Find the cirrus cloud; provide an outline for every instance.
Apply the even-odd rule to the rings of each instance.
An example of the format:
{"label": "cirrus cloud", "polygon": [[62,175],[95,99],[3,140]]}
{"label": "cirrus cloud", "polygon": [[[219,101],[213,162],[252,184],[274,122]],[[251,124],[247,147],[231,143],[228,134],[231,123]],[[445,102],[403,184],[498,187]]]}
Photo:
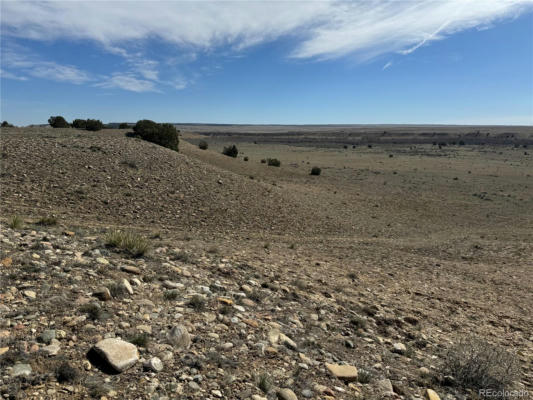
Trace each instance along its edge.
{"label": "cirrus cloud", "polygon": [[38,40],[71,39],[90,39],[109,47],[155,38],[184,48],[206,50],[229,45],[236,51],[261,43],[290,35],[297,40],[290,57],[303,59],[316,58],[320,59],[333,58],[354,54],[366,60],[390,51],[407,54],[428,43],[469,28],[482,28],[504,18],[512,18],[531,8],[533,0],[418,0],[412,1],[378,0],[350,1],[315,1],[311,2],[293,1],[278,2],[256,1],[137,1],[133,4],[126,1],[44,1],[40,2],[10,1],[2,2],[2,34]]}

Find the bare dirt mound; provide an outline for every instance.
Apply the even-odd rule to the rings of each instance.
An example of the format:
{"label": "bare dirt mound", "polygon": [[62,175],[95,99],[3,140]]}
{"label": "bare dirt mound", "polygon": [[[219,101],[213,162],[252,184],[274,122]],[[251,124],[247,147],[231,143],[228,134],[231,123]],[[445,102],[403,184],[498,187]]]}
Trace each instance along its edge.
{"label": "bare dirt mound", "polygon": [[304,229],[327,230],[327,224],[315,218],[312,225],[307,217],[312,210],[289,194],[274,186],[210,166],[200,161],[151,143],[125,136],[123,131],[82,132],[70,129],[42,129],[6,130],[2,131],[2,171],[0,181],[2,193],[2,207],[6,213],[21,213],[25,215],[57,213],[61,217],[69,216],[75,219],[86,219],[121,225],[158,225],[162,227],[182,229],[209,229],[217,232],[246,231],[290,232]]}

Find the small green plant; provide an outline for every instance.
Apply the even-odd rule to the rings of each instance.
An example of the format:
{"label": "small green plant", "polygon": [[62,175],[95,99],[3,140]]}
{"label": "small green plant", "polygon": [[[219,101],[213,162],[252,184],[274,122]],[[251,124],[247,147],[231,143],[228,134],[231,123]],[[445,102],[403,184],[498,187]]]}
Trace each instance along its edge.
{"label": "small green plant", "polygon": [[125,287],[119,283],[114,282],[106,286],[107,287],[112,297],[116,299],[118,299],[124,297],[127,292]]}
{"label": "small green plant", "polygon": [[16,215],[13,215],[8,221],[8,226],[12,229],[21,229],[23,226],[23,219],[20,217]]}
{"label": "small green plant", "polygon": [[69,363],[65,361],[56,369],[55,374],[57,381],[60,383],[72,382],[75,381],[78,376],[78,370],[70,365]]}
{"label": "small green plant", "polygon": [[53,216],[47,216],[39,219],[36,223],[36,225],[45,226],[53,226],[57,225],[57,218]]}
{"label": "small green plant", "polygon": [[150,341],[150,336],[146,333],[142,333],[131,336],[127,341],[139,347],[143,347],[146,348]]}
{"label": "small green plant", "polygon": [[172,259],[180,261],[184,263],[189,263],[192,261],[191,257],[187,252],[183,251],[179,251],[172,254]]}
{"label": "small green plant", "polygon": [[139,235],[132,232],[125,232],[118,230],[113,230],[106,235],[105,242],[108,247],[115,248],[120,250],[126,252],[135,257],[139,257],[145,254],[149,247],[148,241],[143,237]]}
{"label": "small green plant", "polygon": [[200,295],[193,295],[189,301],[188,305],[197,311],[201,311],[205,309],[206,301],[204,297]]}
{"label": "small green plant", "polygon": [[267,373],[263,373],[258,377],[257,381],[257,385],[260,390],[264,393],[266,394],[270,392],[272,390],[273,386],[273,385],[272,381],[270,377]]}
{"label": "small green plant", "polygon": [[176,300],[179,296],[179,291],[175,289],[171,289],[173,290],[168,290],[164,292],[163,296],[165,300]]}
{"label": "small green plant", "polygon": [[230,157],[236,158],[238,154],[238,150],[236,146],[234,145],[230,145],[232,146],[224,147],[222,154],[223,154]]}
{"label": "small green plant", "polygon": [[249,161],[249,157],[247,156],[245,156],[244,159],[245,162]]}
{"label": "small green plant", "polygon": [[366,384],[370,383],[373,377],[373,375],[371,371],[364,369],[359,369],[358,374],[358,379],[359,383]]}
{"label": "small green plant", "polygon": [[278,159],[274,158],[268,158],[267,161],[267,165],[270,166],[280,167],[281,163]]}
{"label": "small green plant", "polygon": [[103,313],[101,308],[99,305],[92,303],[88,303],[83,305],[79,308],[79,311],[87,315],[89,319],[94,321],[98,320],[103,319]]}
{"label": "small green plant", "polygon": [[208,143],[206,141],[202,140],[201,140],[198,145],[199,149],[203,150],[207,150],[208,148]]}
{"label": "small green plant", "polygon": [[319,176],[321,173],[321,168],[314,166],[316,167],[312,167],[310,174],[310,175]]}

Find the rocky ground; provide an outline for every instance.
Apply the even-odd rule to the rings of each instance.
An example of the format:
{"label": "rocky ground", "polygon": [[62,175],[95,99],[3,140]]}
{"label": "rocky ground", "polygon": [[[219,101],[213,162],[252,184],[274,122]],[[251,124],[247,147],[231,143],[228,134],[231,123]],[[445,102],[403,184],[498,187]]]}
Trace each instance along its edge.
{"label": "rocky ground", "polygon": [[[347,180],[343,166],[328,169],[331,178],[317,181],[282,168],[273,171],[197,150],[184,142],[180,155],[112,132],[83,135],[74,130],[44,131],[13,131],[2,137],[2,220],[0,227],[0,394],[3,398],[68,399],[74,398],[139,399],[447,399],[479,398],[477,390],[454,377],[445,365],[457,343],[473,339],[496,346],[511,356],[490,359],[490,371],[510,358],[517,369],[508,387],[530,393],[533,389],[533,245],[531,237],[528,159],[487,162],[485,169],[496,168],[505,179],[507,198],[490,193],[491,201],[472,199],[468,183],[447,178],[436,182],[423,158],[416,159],[422,172],[408,176],[423,202],[397,190],[405,181]],[[109,246],[109,233],[115,228],[131,231],[148,242],[147,251],[136,256]],[[412,166],[407,158],[384,156],[377,163],[391,159],[402,180]],[[468,164],[478,185],[493,184],[494,176],[481,176],[483,161]],[[381,199],[376,191],[392,190],[396,196]],[[446,205],[435,214],[428,204]],[[414,177],[427,183],[416,187]],[[18,224],[10,217],[23,215]]]}

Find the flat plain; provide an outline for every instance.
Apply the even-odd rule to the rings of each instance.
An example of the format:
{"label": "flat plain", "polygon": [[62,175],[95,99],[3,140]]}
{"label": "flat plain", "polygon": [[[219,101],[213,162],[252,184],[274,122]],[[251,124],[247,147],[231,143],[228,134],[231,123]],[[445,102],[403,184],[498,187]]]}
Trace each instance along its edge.
{"label": "flat plain", "polygon": [[[420,398],[431,388],[445,399],[476,398],[476,392],[447,376],[444,365],[450,349],[458,342],[475,339],[497,345],[512,353],[519,367],[512,387],[533,391],[533,129],[529,127],[370,126],[241,126],[181,125],[180,153],[126,135],[127,130],[108,130],[92,133],[72,129],[8,128],[1,131],[2,268],[0,348],[7,348],[1,364],[10,368],[21,363],[32,366],[32,377],[24,380],[2,373],[0,385],[3,394],[33,398],[83,398],[88,395],[124,398],[273,398],[284,398],[283,387],[301,398]],[[87,362],[86,352],[102,337],[130,338],[142,332],[149,336],[150,344],[138,344],[143,359],[161,358],[164,370],[155,372],[141,362],[119,375],[108,375]],[[128,230],[147,238],[150,249],[140,257],[129,257],[106,246],[106,234],[115,229]],[[92,304],[103,284],[117,293],[96,303],[108,317],[83,320],[83,304]],[[168,328],[177,324],[185,326],[193,340],[185,350],[166,343]],[[52,370],[66,360],[78,371],[78,378],[67,384],[58,382]],[[39,335],[52,328],[57,334],[61,349],[57,355],[47,355]],[[359,369],[359,378],[339,380],[325,364],[348,364]],[[235,144],[240,152],[236,158],[221,155],[223,147]],[[131,293],[115,289],[124,278],[135,286]],[[23,221],[22,227],[8,228],[8,220],[17,214]],[[55,224],[37,224],[41,218],[52,216]],[[278,158],[279,168],[261,161]],[[124,265],[136,268],[135,282]],[[312,166],[322,169],[319,176],[310,175]],[[201,140],[208,142],[208,150],[197,148]],[[106,386],[105,393],[94,393],[97,386]]]}

